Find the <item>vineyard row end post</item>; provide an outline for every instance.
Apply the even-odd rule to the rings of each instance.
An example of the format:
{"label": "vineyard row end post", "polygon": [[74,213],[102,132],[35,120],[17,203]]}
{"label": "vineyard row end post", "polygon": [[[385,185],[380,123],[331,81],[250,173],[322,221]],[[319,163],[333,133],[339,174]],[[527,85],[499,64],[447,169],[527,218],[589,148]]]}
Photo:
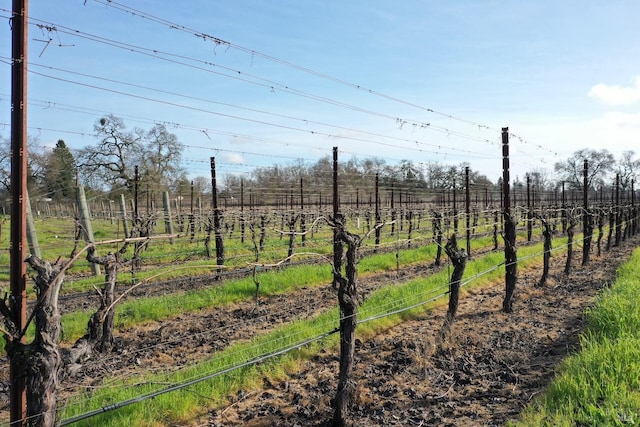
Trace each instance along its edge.
{"label": "vineyard row end post", "polygon": [[508,126],[502,129],[502,149],[503,171],[503,187],[504,207],[503,218],[504,216],[505,248],[505,297],[503,303],[503,311],[507,313],[512,312],[512,299],[516,288],[517,272],[517,251],[515,243],[516,237],[516,224],[511,214],[510,189],[509,152],[509,139]]}

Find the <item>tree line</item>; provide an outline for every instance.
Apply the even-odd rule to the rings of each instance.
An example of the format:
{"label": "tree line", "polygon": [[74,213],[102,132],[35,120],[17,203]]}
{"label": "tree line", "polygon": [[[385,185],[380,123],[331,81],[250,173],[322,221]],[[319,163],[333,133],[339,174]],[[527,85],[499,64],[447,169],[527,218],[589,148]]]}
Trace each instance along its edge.
{"label": "tree line", "polygon": [[[164,190],[187,196],[194,187],[197,196],[211,194],[211,179],[207,176],[189,177],[182,161],[184,146],[165,124],[159,123],[146,130],[138,127],[129,128],[122,118],[110,114],[95,121],[93,129],[96,142],[73,152],[61,138],[53,148],[46,148],[33,136],[28,141],[28,187],[33,200],[46,199],[57,201],[74,200],[76,184],[81,183],[92,196],[108,195],[112,197],[121,194],[131,196],[137,183],[141,195],[159,197]],[[465,168],[472,166],[466,162],[453,165],[435,161],[419,162],[404,160],[397,164],[387,164],[384,158],[375,157],[360,159],[353,157],[338,165],[341,178],[341,193],[361,197],[363,202],[374,190],[374,177],[378,176],[380,187],[404,192],[463,189]],[[331,191],[333,167],[330,157],[326,156],[311,165],[300,160],[289,164],[255,168],[247,174],[227,174],[221,181],[217,191],[222,199],[239,199],[245,195],[260,195],[262,202],[271,203],[295,193],[303,186],[305,193],[316,197],[329,196]],[[565,185],[571,190],[583,189],[583,160],[590,162],[588,184],[590,190],[600,190],[611,186],[617,174],[623,191],[627,191],[640,172],[640,161],[631,150],[623,152],[618,160],[607,149],[597,150],[584,148],[575,152],[566,160],[555,163],[553,173],[544,169],[534,169],[513,181],[514,189],[524,188],[526,178],[537,191],[554,191]],[[0,198],[8,199],[10,182],[10,145],[8,140],[0,135]],[[476,190],[500,191],[501,179],[495,181],[471,168],[469,185]]]}

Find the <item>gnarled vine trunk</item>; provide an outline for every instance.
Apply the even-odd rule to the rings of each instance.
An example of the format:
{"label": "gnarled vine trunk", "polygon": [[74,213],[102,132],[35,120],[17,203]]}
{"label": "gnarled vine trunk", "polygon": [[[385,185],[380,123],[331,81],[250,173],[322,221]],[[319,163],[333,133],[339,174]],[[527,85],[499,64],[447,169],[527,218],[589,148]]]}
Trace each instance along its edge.
{"label": "gnarled vine trunk", "polygon": [[117,280],[118,268],[120,263],[117,254],[110,253],[105,256],[99,257],[93,256],[93,250],[90,250],[87,259],[91,262],[103,265],[105,269],[105,280],[104,287],[100,295],[100,307],[92,316],[89,321],[89,338],[95,344],[98,351],[103,353],[109,350],[113,343],[114,320],[115,304],[115,291],[117,284]]}
{"label": "gnarled vine trunk", "polygon": [[445,320],[440,332],[440,337],[444,339],[448,333],[452,324],[458,309],[461,280],[466,266],[466,262],[468,255],[463,249],[459,249],[457,245],[457,240],[454,233],[445,246],[445,250],[451,261],[454,267],[449,284],[449,302],[448,309]]}
{"label": "gnarled vine trunk", "polygon": [[548,223],[544,218],[540,217],[540,220],[543,226],[543,232],[544,242],[543,246],[544,250],[543,259],[543,271],[542,276],[540,280],[537,285],[537,287],[543,287],[546,283],[549,271],[549,263],[551,255],[552,241],[552,235],[550,227]]}
{"label": "gnarled vine trunk", "polygon": [[97,264],[103,265],[105,269],[105,280],[103,290],[98,292],[100,303],[99,309],[89,318],[87,334],[77,340],[73,347],[65,352],[65,374],[71,374],[81,368],[83,362],[89,359],[95,351],[102,353],[109,351],[113,347],[116,298],[115,294],[118,270],[121,263],[119,257],[126,249],[126,245],[118,252],[99,257],[95,257],[95,248],[89,248],[87,255],[87,261]]}
{"label": "gnarled vine trunk", "polygon": [[37,427],[51,427],[55,425],[57,411],[57,392],[62,361],[59,349],[59,340],[61,331],[60,316],[58,308],[58,295],[64,279],[66,263],[62,262],[57,262],[53,265],[36,257],[32,256],[25,261],[38,272],[35,281],[38,298],[30,317],[35,323],[35,336],[33,342],[26,344],[22,343],[21,339],[25,331],[18,331],[15,326],[11,327],[13,314],[4,301],[0,301],[0,310],[5,317],[5,322],[13,336],[5,336],[7,342],[6,349],[9,359],[18,366],[25,376],[27,404],[27,416],[26,425]]}
{"label": "gnarled vine trunk", "polygon": [[577,224],[577,222],[573,216],[574,215],[569,215],[569,224],[566,231],[567,233],[567,257],[565,265],[564,273],[569,276],[571,270],[573,251],[574,228]]}
{"label": "gnarled vine trunk", "polygon": [[349,425],[348,420],[348,407],[355,393],[356,385],[351,376],[354,361],[355,349],[355,332],[357,325],[357,270],[356,266],[357,260],[357,250],[361,241],[359,236],[347,232],[342,224],[338,224],[336,239],[347,244],[346,261],[346,278],[339,274],[337,278],[338,286],[338,298],[340,310],[340,357],[339,380],[336,396],[334,400],[334,413],[332,426],[341,427]]}

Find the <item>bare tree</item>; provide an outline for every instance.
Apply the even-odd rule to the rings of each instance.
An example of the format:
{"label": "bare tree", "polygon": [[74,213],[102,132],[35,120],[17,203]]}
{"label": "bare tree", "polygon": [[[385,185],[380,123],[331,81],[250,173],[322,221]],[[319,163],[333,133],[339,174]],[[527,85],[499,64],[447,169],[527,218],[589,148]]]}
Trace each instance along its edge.
{"label": "bare tree", "polygon": [[[32,195],[38,194],[44,180],[47,162],[50,152],[44,149],[37,137],[29,137],[27,145],[28,154],[27,159],[27,181],[29,189]],[[11,169],[10,144],[8,139],[0,135],[0,191],[10,191],[10,175]]]}
{"label": "bare tree", "polygon": [[615,162],[614,156],[607,150],[580,149],[576,152],[564,162],[559,162],[554,165],[554,169],[559,175],[561,180],[565,181],[573,188],[578,189],[582,189],[583,185],[583,172],[585,159],[589,162],[589,168],[587,180],[588,187],[600,186],[606,179],[608,173],[612,172]]}
{"label": "bare tree", "polygon": [[133,165],[131,161],[135,156],[134,146],[140,143],[143,137],[143,132],[140,128],[128,132],[122,119],[113,115],[109,115],[98,120],[94,125],[94,130],[99,141],[96,146],[85,147],[79,154],[80,166],[86,175],[100,175],[106,183],[116,186],[123,186],[130,190],[134,186]]}
{"label": "bare tree", "polygon": [[88,146],[81,150],[78,156],[81,170],[89,179],[96,175],[101,177],[104,182],[113,187],[123,187],[130,190],[134,185],[134,166],[138,165],[142,171],[143,178],[156,185],[167,185],[172,181],[184,177],[184,172],[180,164],[183,147],[175,135],[167,131],[166,127],[161,124],[156,125],[147,132],[139,128],[128,130],[122,119],[113,115],[108,115],[98,120],[94,125],[94,130],[99,142],[94,146]]}
{"label": "bare tree", "polygon": [[180,165],[184,148],[175,134],[169,132],[163,124],[157,124],[144,135],[143,144],[136,145],[137,157],[137,163],[143,174],[143,179],[157,186],[166,187],[172,182],[179,180],[185,177],[184,170]]}
{"label": "bare tree", "polygon": [[553,190],[553,185],[550,178],[547,170],[540,168],[534,168],[533,170],[527,173],[530,178],[530,182],[531,186],[539,191]]}
{"label": "bare tree", "polygon": [[640,174],[640,159],[633,159],[635,152],[631,150],[622,152],[621,159],[617,163],[614,171],[620,176],[620,185],[623,190],[630,188],[631,182],[633,180],[637,180],[637,178]]}

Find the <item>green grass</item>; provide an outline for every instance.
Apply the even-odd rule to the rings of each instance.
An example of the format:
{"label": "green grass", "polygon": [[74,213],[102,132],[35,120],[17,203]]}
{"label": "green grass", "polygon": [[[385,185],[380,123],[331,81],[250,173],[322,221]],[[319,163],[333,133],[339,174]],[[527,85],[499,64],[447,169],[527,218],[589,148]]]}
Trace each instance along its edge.
{"label": "green grass", "polygon": [[[227,396],[241,389],[254,389],[259,387],[264,376],[281,377],[303,359],[314,353],[321,347],[334,346],[338,338],[334,336],[303,350],[292,352],[275,360],[256,366],[243,368],[227,375],[217,377],[189,387],[186,391],[169,393],[150,400],[93,418],[78,425],[93,425],[116,426],[123,425],[146,426],[170,425],[185,423],[194,420],[194,415],[226,402]],[[315,317],[286,324],[260,336],[248,343],[235,344],[197,365],[185,368],[178,372],[132,379],[127,382],[105,379],[109,386],[70,404],[64,414],[65,418],[163,388],[168,384],[179,383],[203,376],[246,361],[259,355],[281,349],[331,330],[338,325],[338,313],[335,307]],[[436,273],[400,284],[390,285],[369,295],[361,306],[359,316],[360,320],[387,313],[424,301],[440,294],[446,289],[449,271],[444,269]],[[361,324],[358,329],[358,337],[365,339],[433,307],[434,303],[422,305],[409,311],[388,316]],[[504,255],[500,252],[493,252],[468,262],[465,278],[486,271],[504,260]],[[481,286],[504,277],[504,268],[497,268],[478,278],[469,286]],[[519,255],[523,258],[541,251],[541,244],[520,249]],[[523,266],[540,262],[540,256],[522,261]]]}
{"label": "green grass", "polygon": [[[160,296],[127,300],[120,304],[116,310],[116,328],[124,328],[152,321],[156,321],[205,308],[227,305],[254,298],[256,288],[252,278],[248,277],[242,279],[230,280],[204,288],[186,292]],[[266,297],[284,294],[303,287],[319,286],[328,283],[332,280],[332,273],[329,264],[325,262],[320,264],[302,265],[259,271],[257,277],[260,283],[260,297]],[[63,341],[71,342],[85,334],[87,322],[95,309],[66,314],[62,317]],[[377,271],[392,270],[396,268],[396,252],[372,255],[362,259],[358,267],[359,274],[371,274]],[[400,267],[435,258],[436,245],[426,245],[411,249],[404,249],[398,253],[398,262]],[[487,238],[472,241],[472,248],[485,247]],[[174,277],[180,277],[181,270],[177,270]],[[447,256],[443,254],[443,262]],[[497,252],[499,259],[501,253]]]}
{"label": "green grass", "polygon": [[582,336],[580,351],[567,359],[560,369],[556,378],[545,393],[526,410],[517,426],[617,426],[640,425],[640,305],[638,299],[640,288],[640,249],[636,249],[629,261],[619,268],[616,282],[601,295],[595,307],[588,311],[588,328]]}
{"label": "green grass", "polygon": [[[183,313],[193,312],[206,307],[215,307],[234,303],[254,297],[256,288],[252,278],[248,277],[242,279],[230,280],[194,291],[125,301],[116,308],[116,327],[126,327],[150,321],[157,321]],[[259,271],[257,277],[260,283],[260,296],[265,297],[284,294],[305,286],[318,286],[328,283],[333,279],[329,263],[302,265]],[[62,321],[65,342],[72,341],[85,334],[87,322],[94,310],[88,310],[64,315]],[[386,253],[367,257],[363,262],[362,272],[372,272],[385,266],[395,265],[395,254]],[[423,259],[425,254],[435,250],[427,246],[403,251],[401,266]]]}

